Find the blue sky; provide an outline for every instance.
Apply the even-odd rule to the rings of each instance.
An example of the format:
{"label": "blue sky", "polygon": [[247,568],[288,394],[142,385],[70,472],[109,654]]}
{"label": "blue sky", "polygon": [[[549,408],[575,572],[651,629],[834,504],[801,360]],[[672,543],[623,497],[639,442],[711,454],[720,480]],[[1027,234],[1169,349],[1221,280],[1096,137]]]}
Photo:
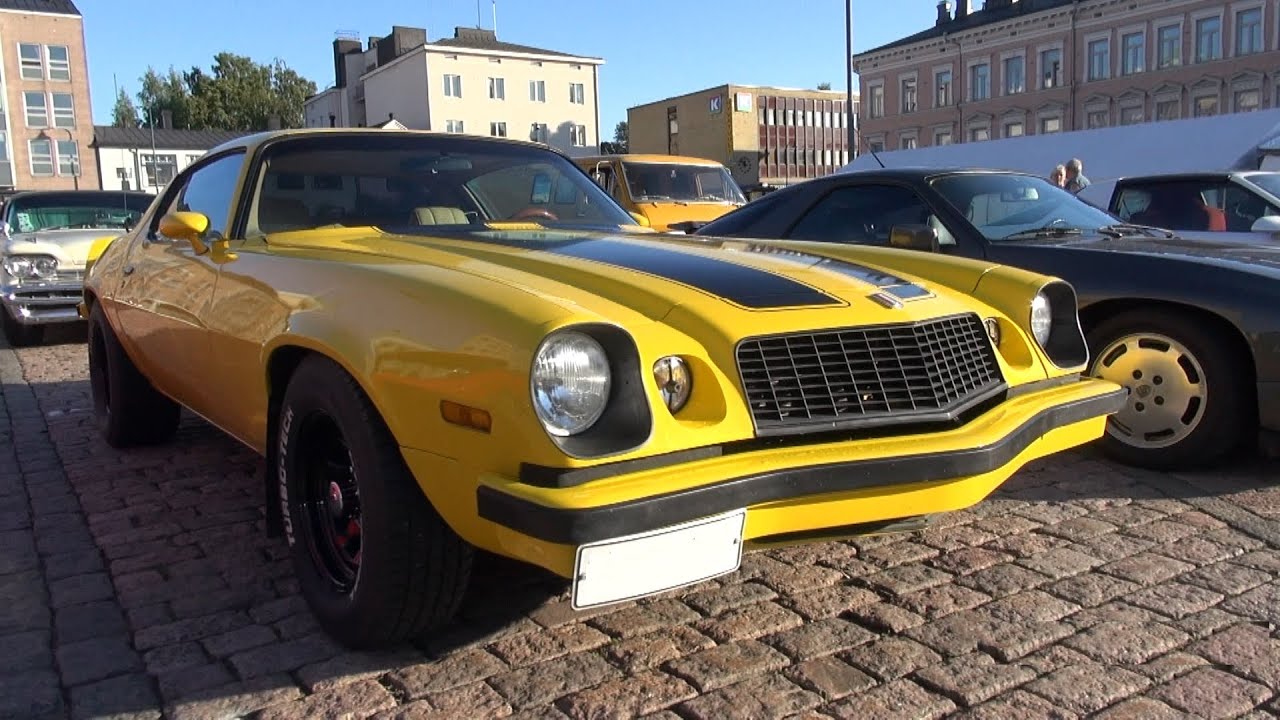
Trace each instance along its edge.
{"label": "blue sky", "polygon": [[[810,88],[824,81],[844,91],[844,0],[639,0],[625,4],[618,0],[497,0],[497,30],[501,40],[603,58],[600,89],[602,136],[608,138],[628,107],[728,82]],[[148,64],[161,71],[211,65],[213,54],[226,49],[264,63],[278,57],[322,88],[333,83],[332,42],[336,31],[356,31],[363,39],[387,34],[393,24],[427,28],[429,41],[452,35],[455,26],[477,24],[477,0],[235,0],[158,2],[154,0],[76,0],[84,17],[95,124],[109,124],[114,97],[113,79],[134,95]],[[935,0],[853,0],[855,52],[931,26],[937,13]],[[480,0],[484,27],[492,27],[492,1]]]}

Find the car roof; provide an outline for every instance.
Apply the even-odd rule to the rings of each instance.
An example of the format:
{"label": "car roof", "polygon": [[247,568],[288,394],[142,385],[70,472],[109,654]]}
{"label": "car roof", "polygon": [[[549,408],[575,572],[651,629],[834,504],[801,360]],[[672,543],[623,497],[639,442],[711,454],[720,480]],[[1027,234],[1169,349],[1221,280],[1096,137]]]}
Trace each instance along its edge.
{"label": "car roof", "polygon": [[607,159],[616,159],[624,161],[647,163],[659,163],[684,164],[715,167],[722,164],[714,160],[690,156],[634,153],[622,153],[616,154],[581,156],[573,159],[580,161],[595,161]]}
{"label": "car roof", "polygon": [[458,134],[424,130],[370,128],[301,128],[260,132],[232,139],[210,149],[207,154],[211,155],[234,149],[252,150],[270,141],[292,137],[313,137],[326,135],[343,136],[356,136],[360,135],[379,136],[395,135],[406,136],[427,136],[440,139],[513,145],[542,149],[564,155],[561,151],[544,144],[520,139]]}

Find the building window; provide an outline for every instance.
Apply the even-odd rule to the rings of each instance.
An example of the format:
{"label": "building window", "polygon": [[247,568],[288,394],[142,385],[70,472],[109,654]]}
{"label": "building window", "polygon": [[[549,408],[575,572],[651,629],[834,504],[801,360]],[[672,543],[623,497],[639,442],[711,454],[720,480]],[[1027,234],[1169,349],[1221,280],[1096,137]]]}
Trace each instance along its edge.
{"label": "building window", "polygon": [[535,142],[547,143],[549,139],[549,133],[548,126],[543,123],[532,123],[531,140]]}
{"label": "building window", "polygon": [[1196,61],[1202,63],[1221,59],[1222,55],[1221,38],[1221,17],[1208,17],[1196,21]]}
{"label": "building window", "polygon": [[1236,31],[1235,55],[1245,55],[1263,52],[1262,13],[1262,8],[1253,8],[1238,12],[1235,19]]}
{"label": "building window", "polygon": [[25,115],[25,123],[28,127],[41,128],[50,126],[46,96],[43,92],[29,92],[23,92]]}
{"label": "building window", "polygon": [[74,128],[76,124],[73,96],[69,93],[56,93],[51,93],[54,119],[54,126],[62,128]]}
{"label": "building window", "polygon": [[58,175],[79,176],[79,162],[78,145],[75,141],[67,140],[58,140],[57,145]]}
{"label": "building window", "polygon": [[1143,72],[1145,68],[1145,32],[1139,32],[1122,35],[1122,42],[1123,53],[1121,75],[1128,75]]}
{"label": "building window", "polygon": [[50,80],[61,81],[70,81],[69,55],[67,46],[54,45],[46,46],[48,62],[48,72]]}
{"label": "building window", "polygon": [[1109,113],[1107,109],[1088,110],[1086,117],[1086,124],[1088,129],[1107,127],[1109,120]]}
{"label": "building window", "polygon": [[1008,58],[1004,60],[1004,93],[1007,95],[1017,94],[1025,91],[1025,62],[1023,56],[1017,56]]}
{"label": "building window", "polygon": [[505,122],[491,122],[490,127],[490,135],[494,137],[507,137],[507,127]]}
{"label": "building window", "polygon": [[40,80],[44,78],[44,72],[41,46],[36,44],[19,43],[21,74],[22,79]]}
{"label": "building window", "polygon": [[145,153],[141,155],[143,169],[149,180],[149,185],[155,187],[164,186],[171,182],[176,174],[177,167],[177,156],[173,154],[161,154],[153,155]]}
{"label": "building window", "polygon": [[870,96],[869,109],[869,116],[872,118],[879,118],[884,116],[884,90],[883,85],[874,85],[869,87]]}
{"label": "building window", "polygon": [[990,132],[988,126],[983,126],[979,127],[970,127],[968,134],[968,138],[970,142],[976,142],[985,141],[990,139]]}
{"label": "building window", "polygon": [[1180,106],[1181,104],[1179,99],[1170,99],[1166,100],[1157,100],[1155,104],[1155,120],[1160,121],[1175,120],[1180,118]]}
{"label": "building window", "polygon": [[914,133],[909,135],[904,135],[900,137],[900,149],[915,149],[917,146],[917,137]]}
{"label": "building window", "polygon": [[1145,120],[1145,114],[1143,106],[1130,106],[1120,108],[1120,125],[1131,125],[1141,123]]}
{"label": "building window", "polygon": [[51,141],[44,139],[31,139],[29,145],[30,172],[34,176],[52,176],[54,172],[54,167]]}
{"label": "building window", "polygon": [[585,104],[585,98],[584,85],[581,83],[571,83],[569,87],[569,95],[570,103],[575,104]]}
{"label": "building window", "polygon": [[1062,54],[1060,49],[1045,50],[1040,55],[1040,69],[1042,80],[1042,88],[1046,89],[1060,86],[1062,82]]}
{"label": "building window", "polygon": [[446,74],[444,77],[444,93],[446,97],[462,97],[462,84],[460,75],[452,74]]}
{"label": "building window", "polygon": [[1110,72],[1110,38],[1092,41],[1088,45],[1089,64],[1088,69],[1088,80],[1093,81],[1108,79]]}
{"label": "building window", "polygon": [[489,84],[489,99],[505,100],[505,78],[491,77],[488,78]]}
{"label": "building window", "polygon": [[1024,123],[1021,121],[1009,121],[1004,124],[1003,134],[1005,138],[1024,136]]}
{"label": "building window", "polygon": [[1215,95],[1193,98],[1193,117],[1205,117],[1218,115],[1219,105],[1219,97]]}
{"label": "building window", "polygon": [[987,63],[975,65],[970,68],[970,100],[985,100],[989,98],[990,89],[989,84],[990,67]]}
{"label": "building window", "polygon": [[952,144],[952,132],[949,128],[935,131],[934,136],[934,146],[948,145]]}
{"label": "building window", "polygon": [[949,69],[940,71],[935,74],[935,84],[936,92],[935,107],[945,107],[951,105],[952,81],[952,71]]}
{"label": "building window", "polygon": [[446,120],[446,132],[451,133],[464,133],[464,122],[461,120]]}
{"label": "building window", "polygon": [[1235,112],[1252,112],[1260,109],[1261,105],[1261,94],[1259,89],[1244,89],[1235,91],[1233,100]]}
{"label": "building window", "polygon": [[1057,117],[1046,117],[1040,119],[1040,127],[1039,132],[1042,134],[1048,134],[1061,132],[1062,128],[1061,118]]}
{"label": "building window", "polygon": [[1179,66],[1181,62],[1182,38],[1180,25],[1172,25],[1159,28],[1157,32],[1158,42],[1158,54],[1157,67],[1161,69]]}
{"label": "building window", "polygon": [[877,139],[868,141],[868,148],[869,152],[876,153],[883,152],[885,149],[883,139]]}
{"label": "building window", "polygon": [[570,144],[575,147],[584,147],[587,143],[587,133],[585,125],[570,125]]}
{"label": "building window", "polygon": [[530,101],[539,102],[546,102],[545,85],[545,81],[539,80],[529,82],[529,97]]}
{"label": "building window", "polygon": [[901,112],[905,114],[915,112],[917,105],[917,79],[914,77],[901,80]]}

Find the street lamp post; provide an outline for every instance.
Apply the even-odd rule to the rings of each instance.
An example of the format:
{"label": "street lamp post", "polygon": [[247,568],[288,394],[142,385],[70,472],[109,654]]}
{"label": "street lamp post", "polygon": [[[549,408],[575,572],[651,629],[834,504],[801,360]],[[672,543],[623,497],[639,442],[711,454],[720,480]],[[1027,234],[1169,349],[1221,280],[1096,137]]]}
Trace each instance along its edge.
{"label": "street lamp post", "polygon": [[853,98],[853,77],[852,52],[853,46],[852,23],[852,0],[846,0],[845,4],[846,34],[846,52],[845,57],[847,88],[846,111],[847,144],[849,148],[850,158],[857,157],[857,118]]}
{"label": "street lamp post", "polygon": [[[78,181],[80,173],[80,166],[79,150],[77,146],[77,153],[72,157],[73,173],[73,181],[74,189],[78,191]],[[49,141],[54,143],[55,156],[60,155],[56,151],[56,142],[52,136],[45,130],[41,130],[37,138]],[[69,142],[75,145],[75,137],[71,130],[67,128],[57,128],[67,133]]]}

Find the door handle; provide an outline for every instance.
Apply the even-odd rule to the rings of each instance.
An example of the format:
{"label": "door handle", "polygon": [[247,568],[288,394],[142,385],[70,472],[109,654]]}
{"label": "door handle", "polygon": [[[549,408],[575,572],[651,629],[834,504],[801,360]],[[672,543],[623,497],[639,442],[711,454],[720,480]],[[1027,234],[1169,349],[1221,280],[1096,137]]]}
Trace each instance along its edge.
{"label": "door handle", "polygon": [[135,266],[131,264],[125,266],[122,270],[123,274],[127,276],[132,274],[135,270]]}

